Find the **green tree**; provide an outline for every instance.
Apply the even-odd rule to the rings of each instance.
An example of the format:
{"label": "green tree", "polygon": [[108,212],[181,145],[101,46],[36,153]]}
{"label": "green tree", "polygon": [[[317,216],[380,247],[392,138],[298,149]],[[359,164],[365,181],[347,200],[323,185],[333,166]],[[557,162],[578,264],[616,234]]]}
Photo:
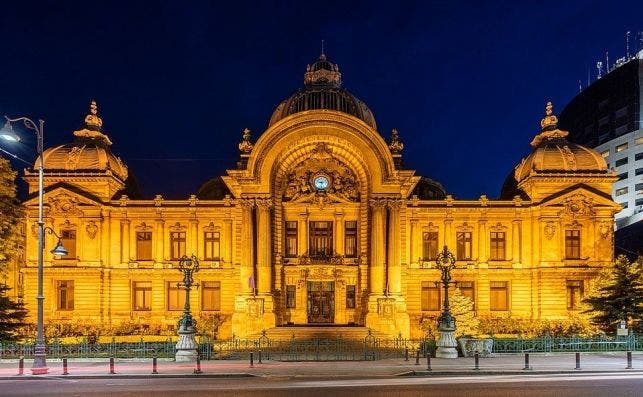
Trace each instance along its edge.
{"label": "green tree", "polygon": [[20,328],[26,325],[25,320],[27,312],[22,303],[16,302],[10,299],[7,295],[8,287],[4,285],[0,285],[0,341],[14,340],[18,337]]}
{"label": "green tree", "polygon": [[[479,333],[479,321],[474,312],[474,304],[472,300],[462,294],[459,288],[449,289],[449,303],[451,314],[456,318],[456,329],[455,333],[456,337],[467,336],[477,336]],[[438,326],[438,315],[431,315],[429,316],[422,316],[419,320],[420,326],[427,337],[437,339],[439,335]]]}
{"label": "green tree", "polygon": [[12,169],[8,160],[0,157],[0,273],[6,272],[9,262],[17,256],[20,245],[19,242],[20,236],[18,226],[23,216],[23,210],[16,196],[16,172]]}
{"label": "green tree", "polygon": [[627,321],[628,325],[636,331],[643,331],[643,278],[641,274],[642,267],[641,258],[637,261],[631,262],[624,256],[619,256],[612,267],[598,277],[595,282],[595,286],[584,301],[590,308],[584,312],[590,314],[592,322],[608,333],[613,333],[621,320]]}

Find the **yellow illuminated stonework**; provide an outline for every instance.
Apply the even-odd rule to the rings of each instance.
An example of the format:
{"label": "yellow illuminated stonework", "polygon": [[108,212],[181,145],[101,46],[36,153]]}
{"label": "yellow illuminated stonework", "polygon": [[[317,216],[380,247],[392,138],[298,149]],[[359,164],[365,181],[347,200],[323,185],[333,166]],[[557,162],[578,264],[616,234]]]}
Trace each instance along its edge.
{"label": "yellow illuminated stonework", "polygon": [[[222,177],[227,194],[215,199],[192,196],[184,200],[165,200],[161,194],[150,200],[132,199],[123,194],[129,169],[112,151],[95,103],[91,107],[85,129],[75,132],[75,142],[45,150],[45,223],[61,235],[70,256],[58,260],[45,251],[45,322],[76,321],[113,325],[123,322],[158,323],[175,326],[181,314],[183,294],[175,285],[182,279],[177,267],[179,256],[196,254],[202,265],[195,278],[201,286],[189,297],[196,318],[220,314],[225,321],[219,331],[219,338],[256,336],[263,330],[291,325],[341,324],[367,327],[385,336],[421,337],[419,318],[438,313],[440,307],[439,274],[434,258],[445,244],[457,256],[457,267],[452,276],[463,292],[474,300],[476,315],[535,319],[567,317],[574,309],[574,294],[582,294],[598,271],[609,264],[613,256],[613,216],[620,208],[609,196],[615,178],[598,152],[567,142],[549,105],[531,152],[516,168],[509,184],[519,193],[514,196],[492,199],[459,200],[445,194],[440,185],[400,166],[404,145],[396,130],[388,142],[379,134],[372,111],[362,102],[341,88],[340,70],[323,56],[306,70],[304,88],[277,106],[267,129],[253,142],[249,129],[242,134],[239,164]],[[19,289],[31,313],[35,313],[37,247],[37,172],[30,168],[24,173],[31,196],[25,203],[26,258],[19,268]],[[55,246],[54,236],[47,235],[46,248]]]}

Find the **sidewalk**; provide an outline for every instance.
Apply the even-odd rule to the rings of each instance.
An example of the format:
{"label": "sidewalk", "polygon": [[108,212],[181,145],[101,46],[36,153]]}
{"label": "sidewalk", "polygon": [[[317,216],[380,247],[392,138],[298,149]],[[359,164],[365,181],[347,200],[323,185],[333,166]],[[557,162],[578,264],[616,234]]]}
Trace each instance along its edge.
{"label": "sidewalk", "polygon": [[[353,378],[405,376],[463,375],[544,374],[608,372],[624,372],[643,373],[643,352],[633,352],[632,357],[632,369],[627,369],[626,352],[611,352],[609,353],[581,353],[580,370],[576,370],[575,353],[530,353],[530,370],[524,370],[525,359],[523,354],[508,354],[479,359],[479,370],[474,369],[474,358],[443,359],[431,358],[432,371],[427,371],[427,358],[420,358],[420,365],[415,365],[415,358],[372,361],[345,361],[307,362],[255,361],[251,368],[249,361],[221,360],[201,361],[202,374],[193,374],[197,363],[177,363],[168,359],[158,359],[157,374],[152,374],[152,359],[139,359],[135,360],[115,359],[115,374],[109,374],[109,359],[68,359],[68,375],[63,375],[62,360],[51,359],[47,361],[49,368],[49,374],[43,376],[62,376],[73,378],[178,377],[198,376],[205,377],[341,377]],[[7,380],[32,379],[43,375],[32,376],[30,370],[32,360],[24,360],[24,375],[18,376],[18,360],[0,360],[0,379]]]}

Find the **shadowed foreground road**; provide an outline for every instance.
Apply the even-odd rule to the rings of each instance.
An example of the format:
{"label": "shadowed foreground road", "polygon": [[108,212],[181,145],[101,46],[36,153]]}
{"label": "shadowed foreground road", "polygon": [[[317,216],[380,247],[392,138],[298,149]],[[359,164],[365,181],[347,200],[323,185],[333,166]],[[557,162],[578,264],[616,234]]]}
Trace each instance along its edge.
{"label": "shadowed foreground road", "polygon": [[561,375],[525,375],[475,376],[371,378],[366,379],[328,378],[259,377],[255,378],[208,378],[198,377],[176,378],[94,379],[74,379],[54,377],[0,381],[0,396],[151,396],[158,397],[173,396],[279,396],[328,396],[337,397],[374,396],[473,396],[477,397],[524,396],[643,396],[643,373],[624,373]]}

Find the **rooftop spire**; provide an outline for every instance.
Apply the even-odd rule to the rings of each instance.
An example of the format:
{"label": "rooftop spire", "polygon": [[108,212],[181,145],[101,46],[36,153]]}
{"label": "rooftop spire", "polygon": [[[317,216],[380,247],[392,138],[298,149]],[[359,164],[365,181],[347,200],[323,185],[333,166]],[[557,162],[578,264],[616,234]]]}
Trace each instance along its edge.
{"label": "rooftop spire", "polygon": [[324,45],[325,44],[323,38],[321,41],[321,51],[319,59],[322,60],[326,60],[325,50]]}

